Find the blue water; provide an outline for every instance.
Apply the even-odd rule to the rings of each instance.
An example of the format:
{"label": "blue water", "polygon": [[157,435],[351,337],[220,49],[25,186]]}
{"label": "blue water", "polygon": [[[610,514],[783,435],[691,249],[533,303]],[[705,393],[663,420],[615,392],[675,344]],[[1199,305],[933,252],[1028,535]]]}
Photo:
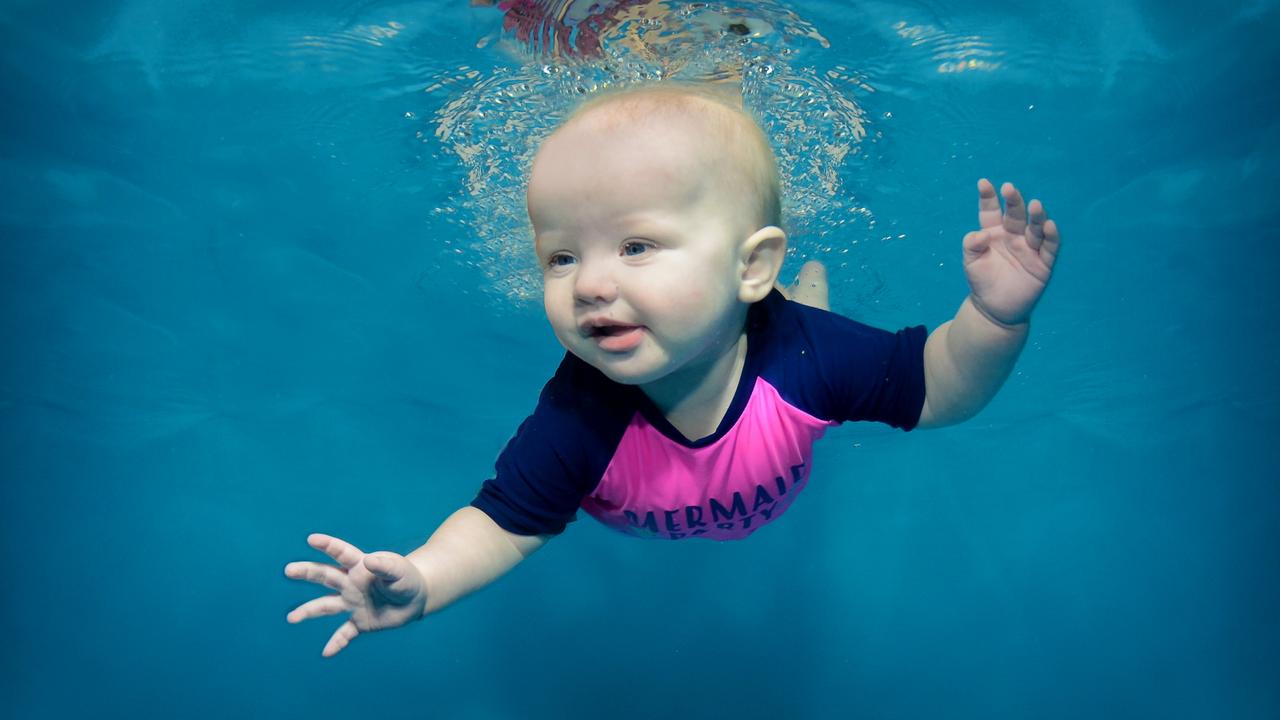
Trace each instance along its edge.
{"label": "blue water", "polygon": [[[946,321],[964,296],[959,239],[975,223],[975,178],[1015,181],[1044,202],[1065,233],[1062,258],[1015,376],[980,417],[952,429],[906,434],[871,426],[840,428],[820,445],[810,487],[783,519],[741,543],[635,541],[583,520],[496,585],[409,629],[361,637],[334,660],[319,655],[338,618],[286,625],[285,613],[317,592],[282,576],[285,562],[312,557],[305,535],[323,530],[371,549],[411,550],[473,493],[561,355],[537,307],[496,284],[514,261],[468,239],[463,166],[430,133],[433,113],[496,70],[523,62],[501,31],[500,12],[459,2],[109,2],[75,5],[8,0],[0,6],[0,359],[0,499],[5,583],[0,621],[0,716],[15,718],[114,717],[766,718],[1274,718],[1280,716],[1280,495],[1276,309],[1280,127],[1280,14],[1275,3],[1033,2],[995,8],[942,0],[791,4],[831,42],[799,46],[791,64],[859,73],[870,136],[845,169],[844,189],[875,218],[796,245],[832,265],[834,309],[884,327]],[[958,56],[991,64],[947,73]]]}

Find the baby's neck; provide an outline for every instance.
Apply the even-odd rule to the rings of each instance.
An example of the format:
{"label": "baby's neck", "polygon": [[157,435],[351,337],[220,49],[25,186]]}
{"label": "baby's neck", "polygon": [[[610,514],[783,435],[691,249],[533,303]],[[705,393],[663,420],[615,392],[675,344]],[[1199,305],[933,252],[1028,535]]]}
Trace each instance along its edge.
{"label": "baby's neck", "polygon": [[745,364],[748,338],[743,330],[736,340],[728,345],[708,362],[683,368],[655,382],[644,385],[640,388],[663,414],[673,427],[688,439],[695,440],[714,434],[732,402]]}

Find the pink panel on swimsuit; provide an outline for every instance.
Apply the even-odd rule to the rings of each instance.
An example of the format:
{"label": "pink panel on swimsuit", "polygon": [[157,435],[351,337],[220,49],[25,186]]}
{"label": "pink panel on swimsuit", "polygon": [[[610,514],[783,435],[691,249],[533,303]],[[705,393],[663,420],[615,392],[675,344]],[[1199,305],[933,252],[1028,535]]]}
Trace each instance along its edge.
{"label": "pink panel on swimsuit", "polygon": [[676,539],[698,537],[720,540],[742,539],[782,514],[806,482],[810,469],[812,444],[837,422],[822,421],[785,402],[773,386],[759,377],[741,417],[729,432],[710,446],[690,449],[665,437],[638,413],[633,417],[598,487],[580,505],[586,512],[611,527],[625,533],[645,537]]}

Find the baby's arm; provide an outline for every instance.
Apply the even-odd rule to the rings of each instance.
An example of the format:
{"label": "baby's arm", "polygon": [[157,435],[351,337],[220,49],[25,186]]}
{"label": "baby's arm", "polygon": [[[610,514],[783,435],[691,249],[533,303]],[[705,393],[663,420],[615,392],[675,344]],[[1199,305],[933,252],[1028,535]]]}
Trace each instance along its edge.
{"label": "baby's arm", "polygon": [[998,325],[978,311],[970,298],[966,298],[954,318],[935,329],[926,341],[924,355],[926,399],[917,428],[944,426],[960,422],[978,413],[994,396],[1010,373],[1028,336],[1029,322],[1013,326]]}
{"label": "baby's arm", "polygon": [[971,291],[952,320],[940,326],[928,337],[924,352],[926,396],[918,427],[933,427],[956,423],[972,417],[990,401],[1010,373],[1028,336],[1030,313],[1049,281],[1059,248],[1059,234],[1055,223],[1048,219],[1039,200],[1034,200],[1025,208],[1020,193],[1008,182],[1001,188],[1007,210],[1002,214],[994,186],[985,179],[979,181],[981,230],[967,234],[964,240],[964,267]]}
{"label": "baby's arm", "polygon": [[438,611],[456,600],[489,584],[509,571],[546,543],[549,536],[523,536],[504,530],[482,511],[474,507],[466,506],[453,513],[432,535],[424,545],[410,553],[407,557],[422,575],[429,591],[423,615]]}
{"label": "baby's arm", "polygon": [[360,633],[393,628],[413,622],[498,579],[543,545],[548,536],[519,536],[502,529],[482,511],[470,506],[459,509],[443,522],[423,546],[406,556],[384,550],[368,554],[338,538],[321,534],[308,536],[309,545],[330,555],[339,565],[310,562],[290,562],[285,569],[286,576],[324,585],[337,593],[310,600],[288,614],[288,622],[295,623],[312,618],[351,612],[350,618],[332,634],[322,653],[325,658],[338,654]]}

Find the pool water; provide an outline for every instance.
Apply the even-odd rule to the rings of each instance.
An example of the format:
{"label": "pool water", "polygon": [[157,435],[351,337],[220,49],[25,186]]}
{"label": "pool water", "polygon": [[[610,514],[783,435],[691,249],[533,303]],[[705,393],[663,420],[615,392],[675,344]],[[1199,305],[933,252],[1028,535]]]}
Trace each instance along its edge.
{"label": "pool water", "polygon": [[3,550],[7,563],[0,697],[4,717],[273,717],[608,718],[1087,717],[1272,718],[1280,716],[1280,495],[1276,307],[1280,133],[1280,14],[1275,3],[1031,2],[996,9],[945,0],[789,3],[784,9],[819,33],[758,46],[805,87],[784,113],[846,99],[844,118],[864,129],[829,173],[791,178],[794,247],[785,272],[814,257],[830,266],[834,310],[882,327],[947,321],[965,295],[959,240],[975,224],[976,178],[1012,181],[1043,201],[1064,232],[1062,256],[1015,374],[981,416],[954,428],[906,434],[877,426],[843,426],[819,444],[811,485],[781,520],[740,543],[637,541],[583,519],[498,584],[410,628],[360,637],[335,659],[319,658],[337,617],[288,626],[285,613],[318,592],[281,574],[286,561],[322,558],[304,544],[308,532],[329,532],[369,549],[411,550],[473,493],[563,354],[543,320],[522,247],[520,163],[501,159],[479,169],[437,132],[449,116],[469,131],[527,148],[569,102],[540,85],[512,103],[525,124],[502,125],[449,107],[507,97],[482,92],[520,74],[569,65],[503,31],[503,11],[456,2],[104,2],[75,7],[11,0],[0,6],[0,293]]}

